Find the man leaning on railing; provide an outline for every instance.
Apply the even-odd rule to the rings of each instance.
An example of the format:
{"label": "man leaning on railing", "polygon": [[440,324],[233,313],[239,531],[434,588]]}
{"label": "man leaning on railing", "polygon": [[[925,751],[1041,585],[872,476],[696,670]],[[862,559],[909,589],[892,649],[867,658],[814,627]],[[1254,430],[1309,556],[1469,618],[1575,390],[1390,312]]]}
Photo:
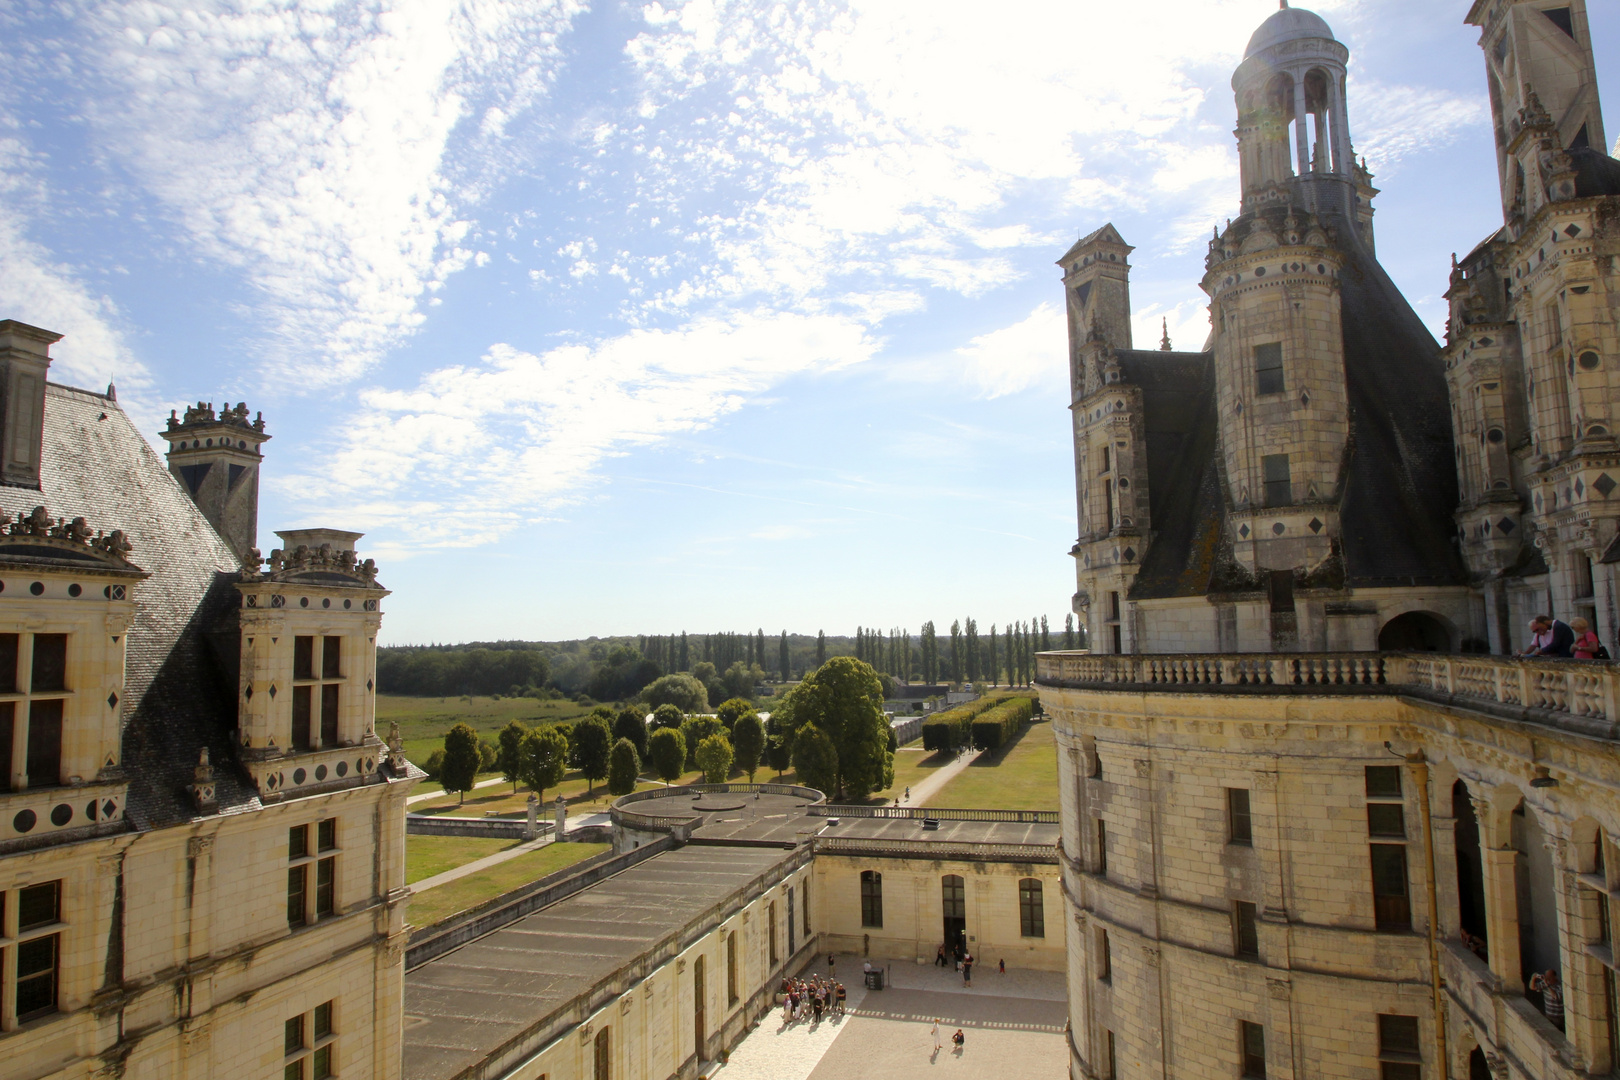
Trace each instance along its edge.
{"label": "man leaning on railing", "polygon": [[1532,637],[1531,644],[1519,655],[1570,658],[1576,635],[1569,625],[1548,615],[1536,615],[1530,622]]}

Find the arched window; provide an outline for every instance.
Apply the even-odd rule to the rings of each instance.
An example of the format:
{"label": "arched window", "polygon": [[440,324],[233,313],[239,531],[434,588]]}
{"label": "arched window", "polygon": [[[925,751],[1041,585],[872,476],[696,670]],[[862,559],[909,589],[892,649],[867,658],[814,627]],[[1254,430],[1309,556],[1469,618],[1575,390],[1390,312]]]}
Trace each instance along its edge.
{"label": "arched window", "polygon": [[605,1026],[597,1033],[594,1043],[594,1067],[593,1080],[611,1080],[611,1029]]}
{"label": "arched window", "polygon": [[1538,988],[1530,985],[1532,977],[1551,972],[1562,981],[1555,894],[1556,886],[1551,857],[1544,832],[1536,815],[1521,802],[1511,815],[1510,822],[1512,847],[1520,853],[1515,861],[1521,969],[1526,995],[1545,1012],[1557,1026],[1562,1027],[1562,1001],[1549,1013],[1547,996]]}
{"label": "arched window", "polygon": [[870,928],[882,928],[883,921],[882,873],[868,870],[860,873],[860,890],[862,926]]}
{"label": "arched window", "polygon": [[1479,825],[1465,782],[1459,780],[1454,783],[1452,796],[1456,861],[1458,882],[1459,926],[1468,936],[1463,940],[1484,960],[1488,961],[1488,933],[1485,906],[1484,880]]}
{"label": "arched window", "polygon": [[1038,879],[1027,878],[1019,880],[1019,898],[1021,933],[1022,937],[1044,938],[1044,915],[1042,882]]}

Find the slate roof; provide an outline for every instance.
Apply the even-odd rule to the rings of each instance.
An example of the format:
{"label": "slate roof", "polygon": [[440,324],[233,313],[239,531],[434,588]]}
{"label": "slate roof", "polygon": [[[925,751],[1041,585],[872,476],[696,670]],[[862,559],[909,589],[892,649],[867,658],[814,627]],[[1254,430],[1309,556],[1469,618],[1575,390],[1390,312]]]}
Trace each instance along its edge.
{"label": "slate roof", "polygon": [[1576,169],[1576,198],[1620,195],[1620,162],[1597,149],[1588,146],[1573,148],[1569,152]]}
{"label": "slate roof", "polygon": [[55,518],[82,516],[94,530],[123,529],[133,546],[129,559],[152,576],[136,587],[137,613],[127,638],[126,679],[121,709],[123,728],[122,763],[130,784],[126,818],[136,829],[159,827],[199,817],[184,793],[203,745],[211,749],[221,813],[257,807],[257,795],[232,765],[235,759],[230,734],[235,725],[235,611],[240,563],[116,402],[105,395],[48,383],[45,401],[41,490],[0,486],[0,509],[14,516],[43,504]]}
{"label": "slate roof", "polygon": [[[1339,223],[1346,264],[1341,291],[1344,352],[1350,411],[1350,431],[1340,509],[1346,584],[1352,586],[1465,584],[1469,576],[1456,544],[1452,513],[1458,501],[1449,405],[1439,345],[1348,222]],[[1142,387],[1152,528],[1155,533],[1130,594],[1135,600],[1209,593],[1220,556],[1226,503],[1222,487],[1211,353],[1117,352],[1128,382]]]}

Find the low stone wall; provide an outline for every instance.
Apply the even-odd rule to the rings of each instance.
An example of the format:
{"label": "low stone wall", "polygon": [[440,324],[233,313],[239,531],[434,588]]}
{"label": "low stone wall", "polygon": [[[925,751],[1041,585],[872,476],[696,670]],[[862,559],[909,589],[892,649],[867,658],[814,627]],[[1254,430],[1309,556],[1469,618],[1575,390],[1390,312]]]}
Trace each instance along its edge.
{"label": "low stone wall", "polygon": [[[408,813],[406,817],[406,830],[408,835],[449,836],[511,839],[523,839],[527,827],[525,818],[458,818]],[[545,836],[554,831],[554,823],[543,821],[537,824],[536,836]]]}
{"label": "low stone wall", "polygon": [[606,852],[544,877],[431,926],[414,930],[407,945],[406,971],[546,907],[552,905],[636,864],[673,847],[671,839],[663,838],[623,854]]}
{"label": "low stone wall", "polygon": [[891,727],[895,734],[898,745],[904,745],[920,737],[922,726],[925,716],[921,714],[913,716],[898,717],[891,721]]}

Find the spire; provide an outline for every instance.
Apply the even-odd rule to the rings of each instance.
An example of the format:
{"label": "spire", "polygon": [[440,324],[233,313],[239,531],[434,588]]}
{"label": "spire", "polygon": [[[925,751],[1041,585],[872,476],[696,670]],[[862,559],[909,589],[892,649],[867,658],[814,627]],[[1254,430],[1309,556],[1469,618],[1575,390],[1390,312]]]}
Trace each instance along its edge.
{"label": "spire", "polygon": [[[1172,345],[1171,340],[1168,334],[1167,318],[1162,318],[1163,335],[1159,347],[1161,351],[1172,351]],[[1286,4],[1286,0],[1282,1]]]}
{"label": "spire", "polygon": [[1279,0],[1279,10],[1285,10],[1289,8],[1288,0]]}

